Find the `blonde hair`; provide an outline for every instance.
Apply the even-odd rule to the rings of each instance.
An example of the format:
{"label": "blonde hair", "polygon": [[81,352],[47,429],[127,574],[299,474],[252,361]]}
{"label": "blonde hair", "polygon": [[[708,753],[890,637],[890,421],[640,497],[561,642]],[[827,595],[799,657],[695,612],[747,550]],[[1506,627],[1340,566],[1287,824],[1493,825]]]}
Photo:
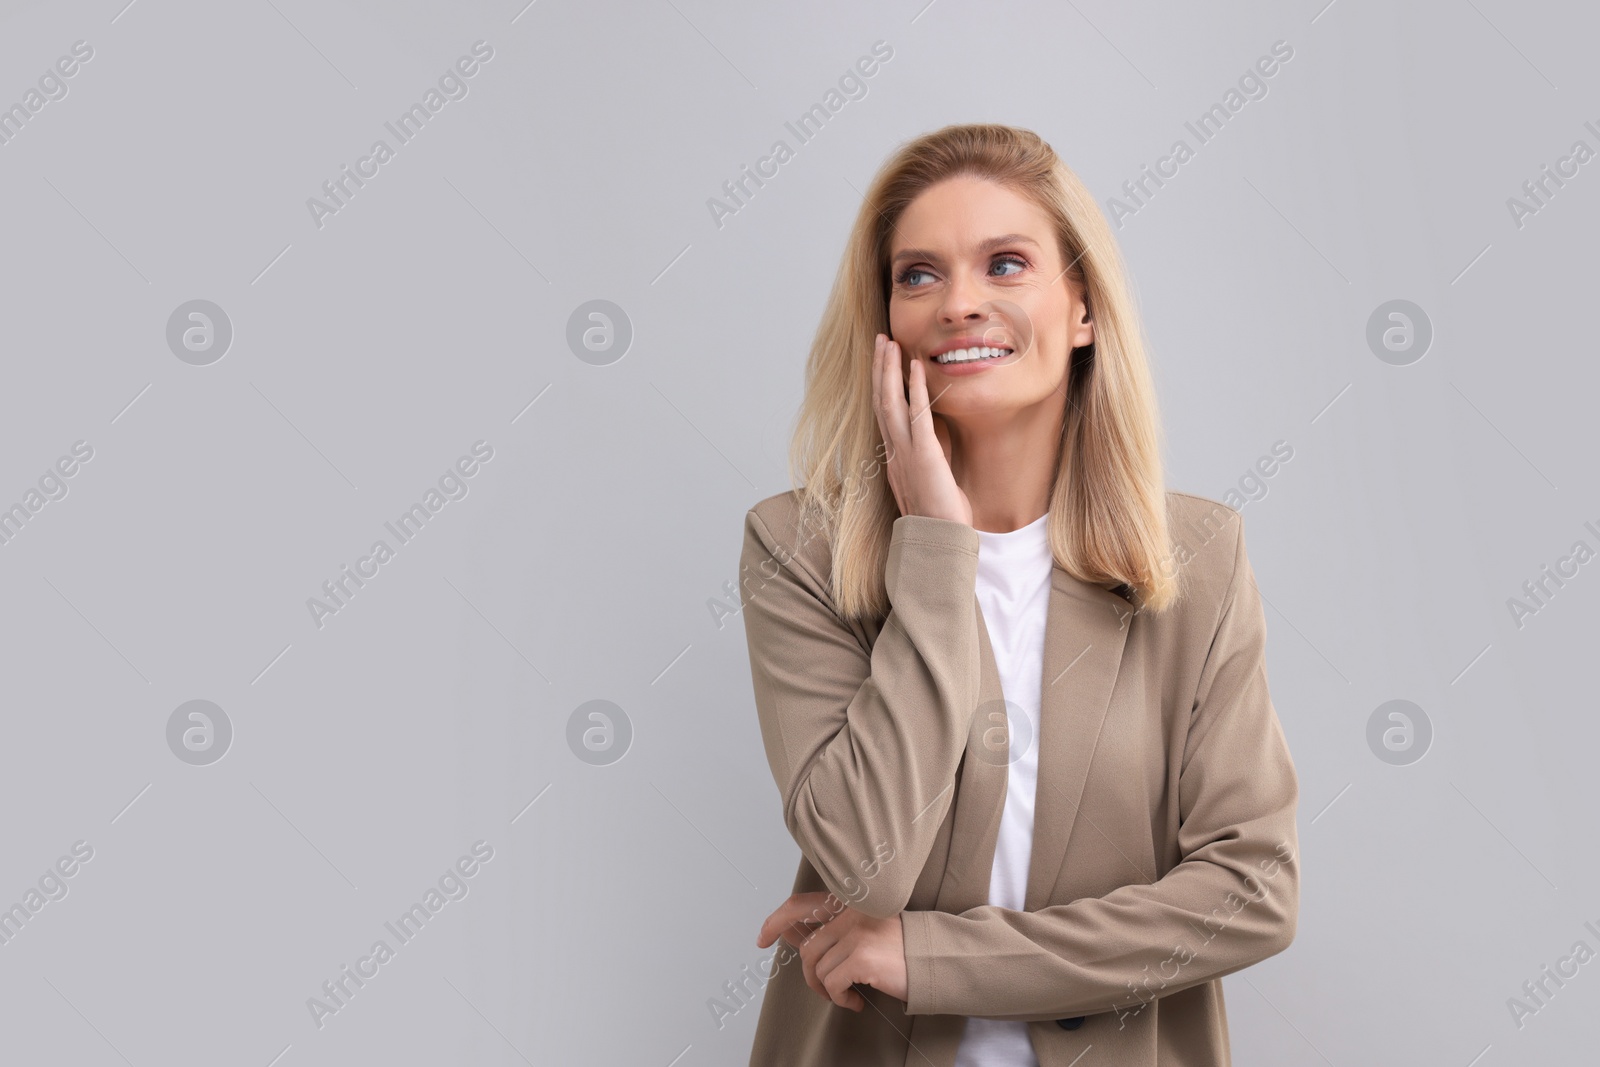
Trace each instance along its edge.
{"label": "blonde hair", "polygon": [[806,363],[804,394],[789,454],[790,483],[802,474],[800,527],[824,530],[832,551],[831,592],[836,609],[845,617],[884,616],[890,610],[883,572],[898,506],[882,470],[884,447],[872,404],[871,355],[876,333],[889,334],[888,246],[897,220],[918,193],[942,180],[963,174],[994,181],[1037,203],[1054,223],[1067,274],[1082,294],[1094,326],[1094,343],[1072,351],[1067,374],[1068,402],[1046,522],[1054,559],[1068,574],[1088,582],[1124,588],[1141,610],[1160,612],[1175,601],[1179,593],[1169,540],[1157,410],[1140,323],[1112,232],[1089,191],[1046,142],[1032,131],[996,124],[950,125],[906,143],[880,170],[860,207]]}

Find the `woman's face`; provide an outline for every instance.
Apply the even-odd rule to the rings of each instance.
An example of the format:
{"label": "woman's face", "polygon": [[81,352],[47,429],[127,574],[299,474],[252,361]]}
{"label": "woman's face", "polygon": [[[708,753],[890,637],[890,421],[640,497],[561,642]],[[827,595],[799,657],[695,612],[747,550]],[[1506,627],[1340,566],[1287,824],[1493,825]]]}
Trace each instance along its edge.
{"label": "woman's face", "polygon": [[[963,175],[933,184],[913,199],[896,223],[890,246],[890,337],[899,344],[908,381],[910,360],[922,361],[934,411],[945,417],[1006,415],[1063,393],[1071,349],[1092,343],[1093,334],[1080,293],[1069,283],[1050,217],[1031,201],[992,181]],[[942,365],[933,358],[953,346],[964,347],[971,342],[1013,350],[1008,354],[971,363]]]}

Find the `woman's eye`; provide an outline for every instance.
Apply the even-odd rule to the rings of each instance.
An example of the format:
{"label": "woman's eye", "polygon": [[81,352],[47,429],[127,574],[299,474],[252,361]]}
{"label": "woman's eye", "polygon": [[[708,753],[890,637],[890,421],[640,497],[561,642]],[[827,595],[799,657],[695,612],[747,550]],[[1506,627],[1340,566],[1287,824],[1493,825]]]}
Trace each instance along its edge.
{"label": "woman's eye", "polygon": [[912,284],[911,279],[913,275],[924,274],[927,272],[919,268],[912,267],[901,273],[899,280],[902,285],[908,285]]}
{"label": "woman's eye", "polygon": [[1026,269],[1027,263],[1018,257],[1012,256],[1000,257],[995,262],[996,265],[1008,263],[1016,265],[1019,271]]}

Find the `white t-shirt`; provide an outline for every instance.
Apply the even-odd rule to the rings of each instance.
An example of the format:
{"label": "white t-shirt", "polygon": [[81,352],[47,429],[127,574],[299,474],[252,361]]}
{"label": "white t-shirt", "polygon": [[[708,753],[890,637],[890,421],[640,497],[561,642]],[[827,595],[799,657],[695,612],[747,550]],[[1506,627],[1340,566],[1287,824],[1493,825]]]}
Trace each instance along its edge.
{"label": "white t-shirt", "polygon": [[[996,661],[1006,706],[1010,747],[1006,794],[991,874],[988,904],[1023,911],[1031,856],[1034,807],[1037,788],[1038,742],[1043,676],[1043,648],[1053,562],[1047,531],[1048,514],[1015,531],[1004,533],[978,531],[980,546],[976,591]],[[1026,1023],[968,1017],[954,1067],[1038,1067]]]}

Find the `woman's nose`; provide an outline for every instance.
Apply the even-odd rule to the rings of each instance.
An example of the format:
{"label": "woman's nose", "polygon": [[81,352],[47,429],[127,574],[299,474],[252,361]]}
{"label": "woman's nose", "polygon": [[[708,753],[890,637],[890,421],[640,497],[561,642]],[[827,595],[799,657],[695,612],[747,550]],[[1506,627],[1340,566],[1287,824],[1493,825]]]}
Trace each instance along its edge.
{"label": "woman's nose", "polygon": [[985,318],[984,303],[987,297],[980,283],[964,271],[958,271],[951,279],[941,311],[945,320],[952,323],[977,318]]}

